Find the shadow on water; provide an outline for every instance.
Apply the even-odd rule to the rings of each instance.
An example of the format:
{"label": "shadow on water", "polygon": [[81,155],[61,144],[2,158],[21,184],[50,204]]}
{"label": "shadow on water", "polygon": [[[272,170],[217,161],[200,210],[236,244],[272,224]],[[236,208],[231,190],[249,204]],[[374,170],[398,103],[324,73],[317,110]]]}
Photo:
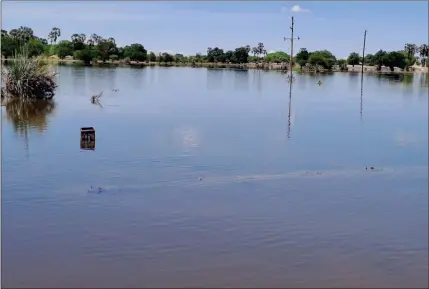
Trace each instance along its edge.
{"label": "shadow on water", "polygon": [[24,101],[20,99],[16,99],[12,100],[8,100],[5,104],[6,119],[11,122],[15,131],[22,135],[26,135],[30,131],[35,131],[42,132],[46,130],[48,125],[48,116],[52,114],[55,110],[56,105],[54,101],[37,100],[31,101]]}

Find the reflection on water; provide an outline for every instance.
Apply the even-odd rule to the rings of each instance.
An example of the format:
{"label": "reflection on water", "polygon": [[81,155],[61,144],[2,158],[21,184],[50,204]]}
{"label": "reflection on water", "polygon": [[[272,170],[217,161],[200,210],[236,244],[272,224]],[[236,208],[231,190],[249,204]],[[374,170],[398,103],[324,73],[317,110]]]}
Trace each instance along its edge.
{"label": "reflection on water", "polygon": [[240,70],[242,69],[236,69],[238,70],[234,70],[234,86],[236,90],[243,91],[248,91],[249,89],[249,71],[246,69]]}
{"label": "reflection on water", "polygon": [[363,93],[364,79],[363,72],[361,75],[361,86],[360,103],[360,119],[362,123],[363,120]]}
{"label": "reflection on water", "polygon": [[360,79],[361,74],[356,72],[349,72],[351,73],[347,73],[348,77],[349,88],[354,89],[359,85],[359,80],[357,79]]}
{"label": "reflection on water", "polygon": [[291,118],[292,100],[292,87],[293,81],[289,81],[289,93],[288,110],[288,127],[287,136],[289,140],[291,136]]}
{"label": "reflection on water", "polygon": [[420,86],[423,87],[429,87],[429,73],[424,73],[426,74],[420,74],[419,77]]}
{"label": "reflection on water", "polygon": [[7,101],[5,105],[6,119],[11,122],[15,131],[22,135],[26,135],[29,131],[34,130],[40,132],[46,131],[48,124],[48,117],[54,112],[55,108],[55,102],[53,101],[38,100],[30,101],[24,101],[20,99],[12,99]]}
{"label": "reflection on water", "polygon": [[[55,103],[10,104],[4,108],[2,177],[2,279],[4,287],[212,287],[427,287],[428,257],[428,121],[426,77],[416,74],[413,81],[389,83],[387,78],[344,74],[310,75],[297,73],[292,84],[281,73],[267,72],[178,68],[96,68],[59,66],[59,84]],[[80,127],[91,126],[97,130],[97,150],[81,151],[77,145]],[[20,135],[28,130],[44,131],[32,139],[28,160],[19,145]],[[103,91],[103,110],[87,101],[92,93]],[[102,193],[94,193],[90,186],[103,188]],[[294,123],[294,111],[299,111],[299,122]],[[375,166],[377,170],[365,170],[366,165]],[[402,93],[411,86],[407,98]]]}
{"label": "reflection on water", "polygon": [[253,72],[252,81],[253,79],[253,84],[259,94],[261,94],[263,89],[263,84],[264,76],[261,74],[264,74],[264,72],[260,70],[254,70]]}
{"label": "reflection on water", "polygon": [[215,69],[209,68],[206,70],[207,76],[206,82],[207,86],[207,89],[212,90],[217,90],[222,88],[223,80],[223,75],[224,69]]}

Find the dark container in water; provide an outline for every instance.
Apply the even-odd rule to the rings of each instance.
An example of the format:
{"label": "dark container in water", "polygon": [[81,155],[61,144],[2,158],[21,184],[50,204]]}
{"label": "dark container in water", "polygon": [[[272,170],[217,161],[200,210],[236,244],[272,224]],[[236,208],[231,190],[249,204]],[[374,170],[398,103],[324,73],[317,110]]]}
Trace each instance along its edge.
{"label": "dark container in water", "polygon": [[90,150],[94,150],[95,148],[95,129],[92,127],[83,127],[81,128],[80,141],[80,147],[81,149]]}

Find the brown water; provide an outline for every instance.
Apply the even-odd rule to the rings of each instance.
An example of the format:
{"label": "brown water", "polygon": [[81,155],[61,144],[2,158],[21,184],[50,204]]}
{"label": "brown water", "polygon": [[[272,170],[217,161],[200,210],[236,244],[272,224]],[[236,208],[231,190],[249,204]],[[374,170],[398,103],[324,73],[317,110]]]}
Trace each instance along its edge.
{"label": "brown water", "polygon": [[[296,75],[291,95],[284,75],[270,72],[213,70],[184,68],[104,69],[60,66],[56,103],[27,106],[12,104],[2,110],[2,277],[3,287],[298,287],[428,287],[428,97],[427,78],[417,75],[398,79],[365,75],[362,96],[359,76],[344,74],[318,76]],[[96,130],[96,151],[85,151],[79,149],[79,129],[86,126],[94,126]],[[104,90],[100,106],[89,103],[89,96]]]}

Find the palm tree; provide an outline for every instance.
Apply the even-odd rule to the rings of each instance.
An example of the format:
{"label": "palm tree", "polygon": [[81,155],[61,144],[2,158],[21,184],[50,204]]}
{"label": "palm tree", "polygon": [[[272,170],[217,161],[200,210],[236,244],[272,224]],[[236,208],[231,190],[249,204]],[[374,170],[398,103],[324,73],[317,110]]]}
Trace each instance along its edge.
{"label": "palm tree", "polygon": [[425,66],[427,59],[429,55],[429,48],[427,44],[424,44],[420,46],[418,50],[421,58],[421,62],[423,67]]}
{"label": "palm tree", "polygon": [[57,39],[61,36],[61,32],[59,28],[55,27],[53,27],[51,31],[48,35],[48,39],[49,39],[52,45],[53,42],[56,43]]}
{"label": "palm tree", "polygon": [[265,49],[263,48],[265,48],[263,43],[258,43],[257,50],[258,48],[258,56],[263,54],[263,53]]}

